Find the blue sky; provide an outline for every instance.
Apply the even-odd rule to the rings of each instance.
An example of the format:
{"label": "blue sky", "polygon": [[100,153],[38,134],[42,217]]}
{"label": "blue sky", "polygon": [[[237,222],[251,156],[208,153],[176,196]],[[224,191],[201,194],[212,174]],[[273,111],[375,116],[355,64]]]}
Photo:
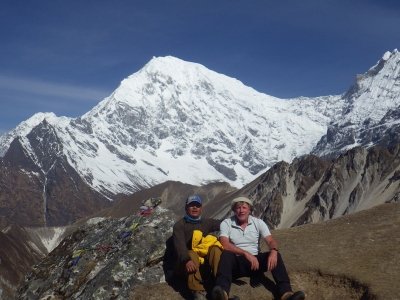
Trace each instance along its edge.
{"label": "blue sky", "polygon": [[386,51],[400,50],[400,1],[396,0],[254,0],[250,1],[228,0],[223,1],[195,0],[90,1],[2,0],[0,4],[0,135],[9,130],[38,112],[53,112],[58,116],[77,117],[88,111],[117,88],[121,80],[141,69],[154,56],[171,55],[187,61],[199,63],[214,71],[233,77],[261,92],[281,98],[304,96],[310,97],[343,93],[352,85],[356,74],[364,73],[378,61]]}

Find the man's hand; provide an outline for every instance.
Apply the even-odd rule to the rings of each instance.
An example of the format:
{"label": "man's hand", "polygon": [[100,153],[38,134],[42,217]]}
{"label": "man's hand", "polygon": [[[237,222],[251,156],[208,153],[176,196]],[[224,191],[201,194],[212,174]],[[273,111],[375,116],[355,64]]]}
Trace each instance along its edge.
{"label": "man's hand", "polygon": [[270,271],[274,269],[277,265],[277,251],[270,251],[268,258],[267,266],[267,270]]}
{"label": "man's hand", "polygon": [[225,250],[228,250],[234,253],[234,254],[243,256],[250,262],[251,266],[251,270],[258,270],[259,268],[259,263],[256,257],[250,253],[242,249],[237,247],[233,244],[231,243],[227,237],[221,235],[220,240],[220,241],[223,246]]}
{"label": "man's hand", "polygon": [[256,257],[248,252],[246,251],[244,254],[245,258],[251,263],[251,270],[253,270],[254,271],[259,269],[259,263]]}
{"label": "man's hand", "polygon": [[191,260],[187,262],[185,266],[186,266],[186,269],[187,273],[195,273],[197,269],[195,263]]}
{"label": "man's hand", "polygon": [[265,240],[268,245],[270,252],[268,259],[267,266],[267,270],[270,271],[277,267],[278,252],[275,250],[273,249],[278,249],[278,245],[272,236],[273,235],[268,235],[270,236],[265,237]]}

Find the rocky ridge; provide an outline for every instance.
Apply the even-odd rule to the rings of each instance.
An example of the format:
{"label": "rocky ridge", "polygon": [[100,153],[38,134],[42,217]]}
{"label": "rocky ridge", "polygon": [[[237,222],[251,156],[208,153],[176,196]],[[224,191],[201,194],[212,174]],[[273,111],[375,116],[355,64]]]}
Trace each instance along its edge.
{"label": "rocky ridge", "polygon": [[254,214],[264,220],[272,228],[281,229],[328,220],[370,208],[380,204],[398,202],[400,190],[400,145],[398,144],[388,149],[377,146],[367,149],[357,147],[350,150],[329,162],[323,160],[313,155],[307,155],[294,160],[291,164],[284,162],[278,163],[258,178],[241,189],[228,195],[223,199],[218,199],[206,206],[208,211],[213,211],[212,215],[219,218],[230,215],[229,206],[229,200],[240,194],[247,194],[255,204]]}
{"label": "rocky ridge", "polygon": [[311,152],[315,155],[326,158],[333,158],[353,147],[360,146],[367,148],[375,145],[379,145],[383,147],[389,147],[399,142],[398,131],[399,124],[400,90],[400,54],[396,48],[393,52],[386,52],[382,58],[370,69],[365,73],[356,76],[354,84],[342,97],[347,102],[347,107],[341,116],[330,123],[326,133]]}
{"label": "rocky ridge", "polygon": [[[18,299],[126,299],[131,288],[137,285],[159,283],[164,277],[163,261],[165,254],[167,239],[172,235],[172,227],[177,218],[172,212],[157,206],[151,214],[142,218],[136,214],[123,218],[116,219],[98,218],[91,219],[62,241],[60,245],[38,264],[32,267],[18,290]],[[74,257],[80,250],[84,250],[78,256]],[[139,222],[137,228],[132,226]]]}

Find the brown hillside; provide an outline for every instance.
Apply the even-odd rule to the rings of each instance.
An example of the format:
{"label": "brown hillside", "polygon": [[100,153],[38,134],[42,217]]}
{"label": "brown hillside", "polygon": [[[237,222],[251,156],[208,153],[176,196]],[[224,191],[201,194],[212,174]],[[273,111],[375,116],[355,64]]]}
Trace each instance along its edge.
{"label": "brown hillside", "polygon": [[237,191],[237,188],[232,187],[227,183],[211,183],[204,186],[196,186],[174,181],[168,181],[150,188],[141,190],[120,200],[112,207],[101,211],[89,217],[89,218],[99,216],[115,218],[124,217],[136,213],[139,209],[143,200],[158,196],[162,201],[161,206],[169,209],[178,214],[183,214],[185,209],[185,201],[189,195],[196,194],[200,196],[203,202],[203,206],[205,209],[205,215],[208,216],[214,211],[213,206],[216,199],[224,199],[225,197]]}

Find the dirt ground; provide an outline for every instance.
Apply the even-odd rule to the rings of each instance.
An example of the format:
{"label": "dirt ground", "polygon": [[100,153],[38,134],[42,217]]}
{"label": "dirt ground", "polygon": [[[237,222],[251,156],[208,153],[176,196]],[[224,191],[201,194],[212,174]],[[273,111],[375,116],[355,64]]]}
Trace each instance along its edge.
{"label": "dirt ground", "polygon": [[[277,242],[290,277],[293,290],[302,290],[306,295],[306,299],[312,300],[347,299],[381,299],[400,300],[400,202],[380,205],[368,210],[345,216],[329,221],[286,229],[271,231]],[[278,299],[270,273],[266,273],[262,279],[250,278],[241,278],[232,284],[231,296],[236,295],[243,300],[262,299],[269,300]],[[137,287],[131,290],[130,299],[191,299],[191,295],[184,282],[176,279],[171,282]],[[208,288],[208,292],[213,288],[211,282]]]}

